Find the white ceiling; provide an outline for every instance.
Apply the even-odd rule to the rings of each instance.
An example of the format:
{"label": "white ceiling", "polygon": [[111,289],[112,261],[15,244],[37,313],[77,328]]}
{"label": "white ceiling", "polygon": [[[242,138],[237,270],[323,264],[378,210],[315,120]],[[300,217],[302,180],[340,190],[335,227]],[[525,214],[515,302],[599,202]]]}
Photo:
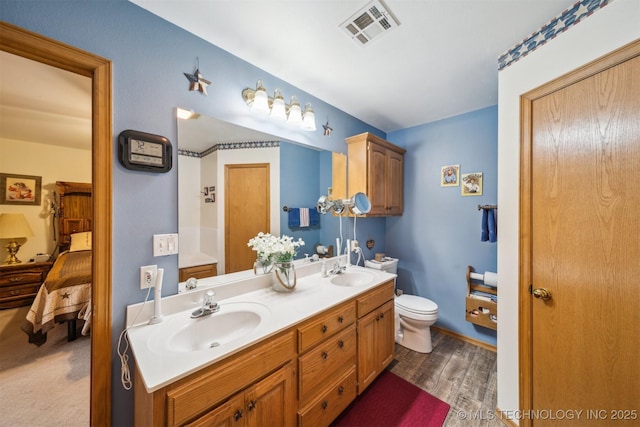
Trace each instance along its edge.
{"label": "white ceiling", "polygon": [[0,138],[7,139],[57,145],[77,149],[91,149],[91,79],[83,76],[8,53],[0,50]]}
{"label": "white ceiling", "polygon": [[356,44],[338,27],[371,0],[130,0],[136,4],[328,103],[386,132],[406,128],[497,104],[498,57],[574,4],[578,0],[382,0],[400,23],[399,27],[368,43],[363,47]]}

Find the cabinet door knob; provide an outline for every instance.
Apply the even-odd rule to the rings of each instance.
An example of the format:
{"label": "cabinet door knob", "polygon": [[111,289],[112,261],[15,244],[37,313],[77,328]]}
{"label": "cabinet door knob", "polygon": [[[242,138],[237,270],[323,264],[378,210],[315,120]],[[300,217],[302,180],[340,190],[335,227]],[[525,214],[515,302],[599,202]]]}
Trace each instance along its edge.
{"label": "cabinet door knob", "polygon": [[251,411],[256,408],[256,402],[253,400],[251,400],[248,405],[248,410]]}
{"label": "cabinet door knob", "polygon": [[235,412],[234,417],[235,421],[237,421],[242,418],[243,414],[243,411],[239,409]]}
{"label": "cabinet door knob", "polygon": [[326,409],[328,407],[328,403],[326,400],[322,402],[322,409]]}
{"label": "cabinet door knob", "polygon": [[384,313],[381,313],[380,316],[381,319],[384,318]]}
{"label": "cabinet door knob", "polygon": [[322,329],[321,327],[322,333],[326,333],[327,329],[328,329],[326,325],[322,325]]}
{"label": "cabinet door knob", "polygon": [[344,319],[343,316],[339,316],[337,320],[338,320],[339,323],[343,323]]}
{"label": "cabinet door knob", "polygon": [[338,389],[338,392],[341,396],[344,392],[344,387],[342,386],[341,385]]}
{"label": "cabinet door knob", "polygon": [[326,360],[328,357],[328,353],[323,351],[321,355],[322,358]]}
{"label": "cabinet door knob", "polygon": [[338,340],[338,346],[339,348],[343,348],[344,346],[344,341],[340,340],[339,342]]}

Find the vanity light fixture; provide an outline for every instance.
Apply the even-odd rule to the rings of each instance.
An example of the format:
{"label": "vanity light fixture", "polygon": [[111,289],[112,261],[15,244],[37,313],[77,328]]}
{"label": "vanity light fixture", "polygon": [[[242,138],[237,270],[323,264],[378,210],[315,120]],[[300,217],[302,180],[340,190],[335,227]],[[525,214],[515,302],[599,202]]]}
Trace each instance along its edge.
{"label": "vanity light fixture", "polygon": [[285,103],[284,98],[279,88],[275,89],[273,98],[269,97],[265,88],[262,80],[258,80],[255,89],[249,88],[245,88],[242,92],[242,96],[245,102],[252,110],[264,113],[268,113],[274,119],[280,121],[286,121],[289,125],[300,126],[303,130],[310,131],[316,131],[315,116],[311,103],[306,103],[303,111],[296,96],[291,96],[289,104]]}

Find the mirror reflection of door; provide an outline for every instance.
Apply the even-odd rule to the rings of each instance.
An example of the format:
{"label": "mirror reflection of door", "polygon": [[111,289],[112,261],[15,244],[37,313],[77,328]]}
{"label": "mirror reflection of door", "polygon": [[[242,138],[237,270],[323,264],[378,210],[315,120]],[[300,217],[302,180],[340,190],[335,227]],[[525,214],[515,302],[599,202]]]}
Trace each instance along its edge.
{"label": "mirror reflection of door", "polygon": [[[59,238],[58,218],[53,216],[59,206],[55,181],[71,181],[92,184],[92,95],[90,78],[0,50],[0,73],[2,80],[0,87],[0,109],[2,117],[0,124],[0,172],[38,176],[42,181],[41,206],[0,205],[0,212],[24,214],[33,232],[21,252],[23,265],[28,268],[30,258],[37,253],[55,254]],[[47,341],[39,347],[28,342],[29,337],[20,329],[32,304],[28,301],[24,304],[1,310],[0,315],[0,380],[2,384],[0,398],[4,407],[17,409],[3,415],[3,422],[13,425],[29,425],[33,416],[40,417],[46,409],[55,406],[56,411],[47,416],[50,424],[68,424],[70,418],[80,425],[89,425],[91,344],[89,336],[78,335],[74,341],[67,342],[67,324],[57,323],[47,334]],[[37,386],[44,384],[56,384],[54,388]]]}
{"label": "mirror reflection of door", "polygon": [[268,163],[262,164],[231,164],[225,165],[225,273],[229,273],[251,269],[256,258],[255,252],[247,246],[248,241],[261,231],[265,233],[270,232],[270,168]]}

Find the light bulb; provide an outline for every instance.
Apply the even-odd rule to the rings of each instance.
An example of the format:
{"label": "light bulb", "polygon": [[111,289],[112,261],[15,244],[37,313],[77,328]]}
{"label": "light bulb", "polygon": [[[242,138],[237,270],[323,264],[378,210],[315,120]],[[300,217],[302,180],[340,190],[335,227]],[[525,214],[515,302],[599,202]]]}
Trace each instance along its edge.
{"label": "light bulb", "polygon": [[302,121],[302,113],[301,108],[296,96],[292,96],[289,109],[287,121],[288,123],[296,125],[300,125]]}
{"label": "light bulb", "polygon": [[260,112],[269,112],[268,96],[264,87],[262,80],[258,80],[256,86],[253,103],[252,106],[252,110]]}
{"label": "light bulb", "polygon": [[306,103],[304,111],[302,118],[302,122],[301,126],[303,130],[310,131],[315,131],[316,129],[315,119],[315,115],[310,103]]}

